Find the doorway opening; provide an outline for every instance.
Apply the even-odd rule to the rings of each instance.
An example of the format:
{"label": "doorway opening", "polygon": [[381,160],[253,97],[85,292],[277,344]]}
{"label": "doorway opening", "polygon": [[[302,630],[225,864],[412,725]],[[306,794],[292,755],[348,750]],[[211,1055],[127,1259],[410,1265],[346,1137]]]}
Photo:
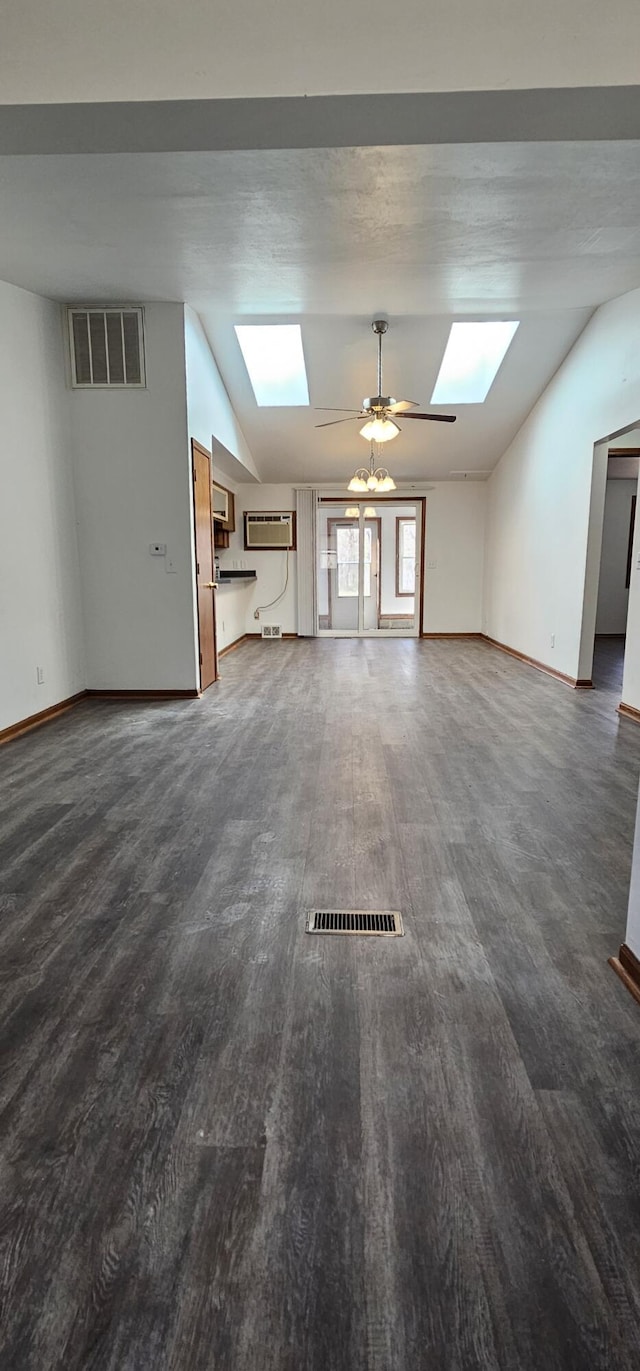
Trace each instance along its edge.
{"label": "doorway opening", "polygon": [[630,592],[634,560],[638,555],[636,512],[640,463],[640,429],[634,429],[615,439],[606,440],[595,447],[591,514],[581,653],[581,677],[586,672],[596,689],[610,692],[619,704],[623,697]]}
{"label": "doorway opening", "polygon": [[398,637],[419,636],[422,619],[422,551],[424,544],[424,499],[376,499],[349,500],[324,499],[319,502],[317,516],[317,560],[316,565],[317,631],[319,636]]}

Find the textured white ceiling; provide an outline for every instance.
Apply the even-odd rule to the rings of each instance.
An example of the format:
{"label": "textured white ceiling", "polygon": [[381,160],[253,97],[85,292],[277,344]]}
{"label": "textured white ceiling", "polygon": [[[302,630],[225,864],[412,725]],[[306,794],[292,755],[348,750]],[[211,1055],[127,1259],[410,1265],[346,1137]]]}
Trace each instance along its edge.
{"label": "textured white ceiling", "polygon": [[22,0],[2,6],[2,45],[0,49],[0,89],[3,102],[157,100],[344,92],[464,90],[629,84],[637,82],[637,54],[640,43],[640,12],[633,0],[536,0],[394,0],[328,0],[312,4],[289,0],[267,5],[256,0],[188,0],[109,0]]}
{"label": "textured white ceiling", "polygon": [[628,143],[522,144],[220,153],[0,158],[0,278],[63,300],[186,300],[200,312],[245,434],[264,479],[332,480],[363,455],[364,441],[344,428],[315,432],[310,411],[257,411],[242,367],[232,325],[237,319],[301,321],[313,404],[355,405],[372,390],[376,349],[368,324],[380,312],[392,320],[385,351],[390,392],[427,404],[453,317],[520,317],[523,323],[486,405],[463,408],[455,427],[410,423],[388,451],[397,472],[412,479],[492,467],[581,330],[595,304],[640,285],[640,189],[637,175],[639,144]]}

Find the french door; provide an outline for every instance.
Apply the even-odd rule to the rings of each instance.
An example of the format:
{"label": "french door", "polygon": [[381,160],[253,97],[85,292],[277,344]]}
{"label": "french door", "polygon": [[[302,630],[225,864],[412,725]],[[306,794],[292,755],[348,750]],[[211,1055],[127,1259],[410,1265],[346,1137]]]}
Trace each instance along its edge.
{"label": "french door", "polygon": [[376,501],[369,500],[342,505],[334,501],[320,501],[318,509],[316,586],[318,611],[317,631],[320,636],[417,636],[419,632],[421,505],[406,501]]}

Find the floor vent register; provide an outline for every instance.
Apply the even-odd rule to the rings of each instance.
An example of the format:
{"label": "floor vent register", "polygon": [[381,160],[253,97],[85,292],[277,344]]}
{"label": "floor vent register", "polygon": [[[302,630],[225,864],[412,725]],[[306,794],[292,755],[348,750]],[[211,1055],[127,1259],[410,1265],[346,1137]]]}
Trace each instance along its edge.
{"label": "floor vent register", "polygon": [[310,934],[336,934],[386,936],[387,937],[404,936],[402,916],[398,911],[377,910],[371,911],[345,910],[316,910],[308,912],[306,920],[306,932]]}

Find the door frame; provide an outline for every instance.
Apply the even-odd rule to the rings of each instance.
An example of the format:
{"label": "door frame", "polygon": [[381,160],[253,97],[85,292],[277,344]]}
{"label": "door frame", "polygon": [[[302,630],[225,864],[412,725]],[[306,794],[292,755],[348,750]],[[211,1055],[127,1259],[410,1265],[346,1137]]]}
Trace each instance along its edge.
{"label": "door frame", "polygon": [[[211,486],[213,461],[211,452],[196,440],[191,437],[191,459],[193,490],[193,499],[192,504],[194,535],[194,564],[196,617],[198,637],[198,662],[199,692],[203,694],[202,677],[202,662],[199,603],[198,596],[199,589],[198,578],[199,573],[197,531],[195,486],[196,482],[195,461],[196,451],[209,462],[209,497],[210,511],[209,526],[211,542],[211,556],[212,578],[215,565],[215,553],[213,531],[212,501]],[[203,689],[207,689],[219,679],[219,671],[217,641],[217,622],[215,592],[211,588],[213,627],[214,679]]]}
{"label": "door frame", "polygon": [[[417,562],[418,585],[416,588],[417,622],[411,634],[402,629],[350,630],[333,630],[320,628],[316,613],[316,636],[331,637],[379,637],[402,638],[413,637],[422,638],[426,636],[424,630],[424,577],[426,526],[426,495],[402,495],[377,497],[370,491],[364,496],[352,496],[350,492],[345,496],[320,496],[316,508],[316,521],[320,510],[327,506],[365,505],[406,506],[416,506],[416,516],[419,535],[419,555]],[[314,564],[314,577],[317,587],[318,577],[317,558]]]}

